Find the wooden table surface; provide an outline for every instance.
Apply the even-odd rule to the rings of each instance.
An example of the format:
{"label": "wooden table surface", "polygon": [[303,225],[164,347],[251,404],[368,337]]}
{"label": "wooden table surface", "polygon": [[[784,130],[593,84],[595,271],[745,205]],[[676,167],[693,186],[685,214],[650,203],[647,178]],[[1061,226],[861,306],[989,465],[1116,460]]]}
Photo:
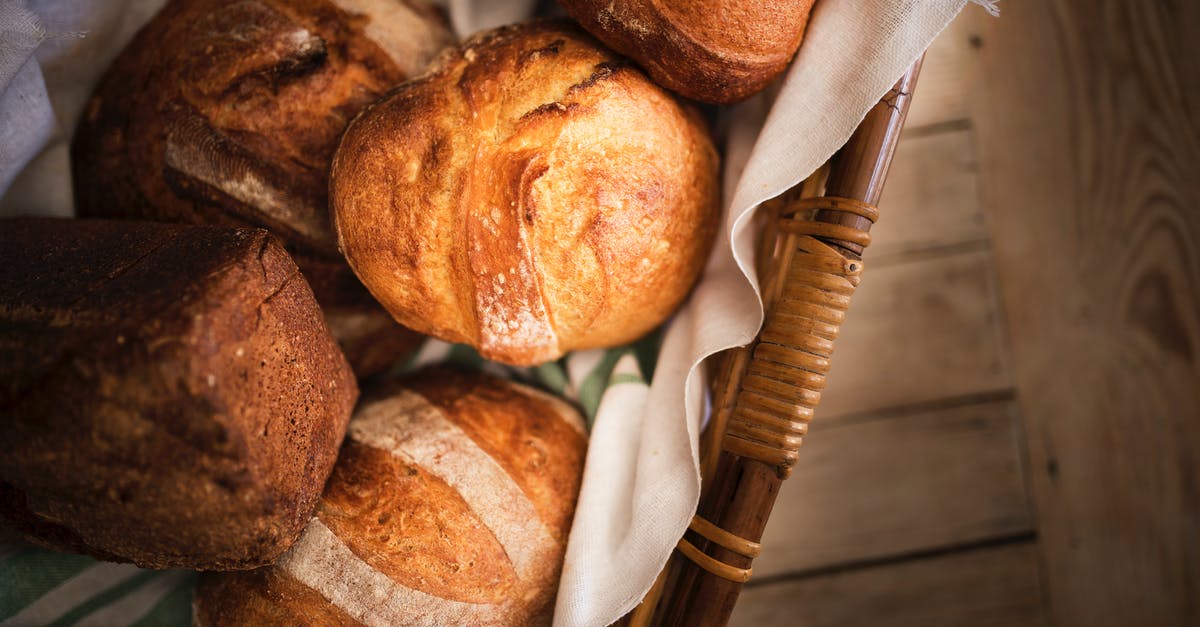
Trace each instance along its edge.
{"label": "wooden table surface", "polygon": [[751,580],[732,619],[739,625],[1200,625],[1200,2],[1008,0],[998,20],[970,5],[930,48],[866,257],[867,269],[841,333],[826,394],[791,481],[785,482]]}

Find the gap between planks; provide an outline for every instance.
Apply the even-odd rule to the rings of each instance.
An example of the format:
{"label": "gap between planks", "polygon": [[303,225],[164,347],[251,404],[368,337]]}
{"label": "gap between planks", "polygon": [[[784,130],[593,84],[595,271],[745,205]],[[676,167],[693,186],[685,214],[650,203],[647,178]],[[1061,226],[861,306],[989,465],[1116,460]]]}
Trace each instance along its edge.
{"label": "gap between planks", "polygon": [[857,627],[862,625],[885,624],[891,627],[958,627],[965,625],[988,627],[1026,627],[1046,624],[1045,603],[1037,565],[1037,552],[1033,541],[1015,541],[858,570],[845,571],[749,588],[743,594],[743,602],[736,607],[730,624],[760,627]]}
{"label": "gap between planks", "polygon": [[756,578],[825,568],[1030,533],[1034,527],[1024,477],[1015,409],[1011,401],[994,401],[914,414],[900,414],[885,419],[819,428],[806,438],[793,477],[781,485],[779,499],[761,540],[766,550],[754,563]]}

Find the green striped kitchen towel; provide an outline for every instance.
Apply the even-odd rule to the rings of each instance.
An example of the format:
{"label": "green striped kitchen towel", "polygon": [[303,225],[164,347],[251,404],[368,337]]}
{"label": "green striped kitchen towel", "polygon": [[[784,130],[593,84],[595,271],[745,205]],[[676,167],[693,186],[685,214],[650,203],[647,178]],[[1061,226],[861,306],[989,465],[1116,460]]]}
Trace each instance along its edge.
{"label": "green striped kitchen towel", "polygon": [[[17,626],[39,627],[44,626],[189,626],[192,618],[192,592],[197,575],[187,570],[155,571],[46,550],[15,539],[0,536],[0,627]],[[605,389],[620,384],[645,384],[657,355],[660,337],[657,332],[636,343],[615,349],[572,352],[560,360],[529,368],[519,368],[486,361],[469,347],[428,340],[414,357],[397,370],[402,373],[440,362],[475,368],[535,385],[576,402],[585,414],[590,428]]]}

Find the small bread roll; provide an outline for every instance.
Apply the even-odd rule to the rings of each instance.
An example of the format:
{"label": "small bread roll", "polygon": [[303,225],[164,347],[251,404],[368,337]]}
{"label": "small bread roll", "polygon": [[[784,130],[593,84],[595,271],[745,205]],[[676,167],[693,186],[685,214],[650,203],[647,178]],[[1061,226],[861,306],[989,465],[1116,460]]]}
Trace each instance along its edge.
{"label": "small bread roll", "polygon": [[333,464],[358,392],[354,376],[327,329],[310,289],[285,251],[267,231],[114,221],[22,219],[0,222],[0,484],[0,517],[32,541],[49,547],[157,568],[232,569],[255,567],[274,560],[295,541],[312,512]]}
{"label": "small bread roll", "polygon": [[611,346],[634,340],[659,324],[681,303],[701,270],[716,229],[718,158],[699,116],[568,21],[535,21],[482,33],[440,55],[425,76],[405,84],[363,112],[349,127],[334,158],[331,179],[331,208],[339,244],[360,279],[399,322],[423,333],[474,346],[487,358],[519,365],[540,364],[575,349]]}
{"label": "small bread roll", "polygon": [[549,623],[583,466],[586,438],[580,415],[565,402],[530,388],[484,375],[438,369],[375,392],[356,409],[343,450],[314,517],[296,545],[275,566],[257,571],[204,576],[194,598],[198,625],[524,625]]}
{"label": "small bread roll", "polygon": [[215,0],[173,0],[142,29],[111,66],[86,107],[71,149],[78,215],[266,228],[281,238],[311,284],[332,329],[360,377],[393,364],[420,341],[417,335],[397,326],[360,285],[338,252],[328,220],[327,170],[339,136],[355,113],[388,89],[420,71],[453,38],[441,13],[422,0],[248,0],[232,3]]}
{"label": "small bread roll", "polygon": [[762,90],[785,69],[800,45],[814,0],[602,0],[559,0],[560,4],[590,32],[615,50],[636,60],[656,82],[686,97],[709,103],[728,104],[742,100]]}

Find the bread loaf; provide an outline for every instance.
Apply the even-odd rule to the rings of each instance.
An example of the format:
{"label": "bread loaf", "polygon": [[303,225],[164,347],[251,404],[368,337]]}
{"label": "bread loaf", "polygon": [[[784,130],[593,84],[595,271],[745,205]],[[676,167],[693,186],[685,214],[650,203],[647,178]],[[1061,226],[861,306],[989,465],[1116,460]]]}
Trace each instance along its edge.
{"label": "bread loaf", "polygon": [[264,230],[85,220],[19,219],[0,222],[0,483],[0,518],[44,546],[152,567],[249,568],[272,561],[295,540],[311,514],[331,470],[358,391],[355,379],[327,328],[309,288],[282,247]]}
{"label": "bread loaf", "polygon": [[275,566],[251,572],[209,575],[203,578],[195,596],[196,618],[199,625],[255,624],[480,625],[548,624],[582,470],[586,439],[579,413],[562,401],[520,385],[481,375],[437,368],[399,386],[392,385],[371,394],[356,410],[344,448],[315,516],[296,545]]}
{"label": "bread loaf", "polygon": [[709,103],[726,104],[740,101],[761,90],[785,69],[799,47],[814,0],[559,0],[560,4],[589,31],[608,45],[638,62],[656,82],[687,97]]}
{"label": "bread loaf", "polygon": [[88,217],[132,218],[201,224],[265,227],[281,238],[310,282],[334,332],[360,376],[380,370],[417,344],[419,337],[396,326],[361,287],[337,251],[328,220],[327,184],[329,163],[338,138],[353,115],[386,90],[421,71],[436,52],[453,39],[442,15],[422,0],[248,0],[232,3],[215,0],[173,0],[138,33],[104,76],[85,109],[72,146],[75,199],[79,214]]}
{"label": "bread loaf", "polygon": [[535,21],[482,33],[440,55],[425,76],[405,84],[363,112],[347,130],[335,156],[331,176],[331,209],[339,244],[360,279],[401,324],[445,340],[473,344],[485,357],[521,366],[545,362],[574,349],[611,346],[635,339],[661,323],[681,302],[699,274],[714,236],[717,217],[717,154],[698,115],[568,21]]}

